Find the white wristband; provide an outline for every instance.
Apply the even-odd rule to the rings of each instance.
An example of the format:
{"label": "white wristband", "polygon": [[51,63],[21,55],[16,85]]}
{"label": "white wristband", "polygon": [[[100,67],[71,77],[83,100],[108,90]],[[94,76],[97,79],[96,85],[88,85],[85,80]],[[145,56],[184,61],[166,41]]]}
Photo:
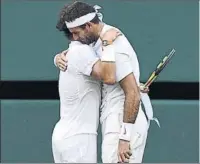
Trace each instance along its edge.
{"label": "white wristband", "polygon": [[119,139],[126,140],[126,141],[130,141],[131,140],[131,136],[133,132],[134,128],[134,124],[128,123],[122,123],[121,131],[120,132]]}
{"label": "white wristband", "polygon": [[101,61],[106,61],[115,62],[115,54],[114,45],[109,45],[104,47],[103,46],[102,56],[101,57]]}

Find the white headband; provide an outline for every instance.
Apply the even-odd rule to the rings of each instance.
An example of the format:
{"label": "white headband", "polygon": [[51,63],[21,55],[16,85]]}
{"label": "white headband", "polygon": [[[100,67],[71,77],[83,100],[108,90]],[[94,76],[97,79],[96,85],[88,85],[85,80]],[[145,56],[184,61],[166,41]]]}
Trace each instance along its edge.
{"label": "white headband", "polygon": [[103,18],[103,17],[102,13],[99,13],[98,9],[101,9],[101,7],[97,5],[94,6],[95,12],[86,14],[86,15],[80,17],[71,22],[69,22],[65,21],[65,23],[67,27],[68,28],[72,28],[80,26],[88,22],[89,22],[97,15],[101,22]]}

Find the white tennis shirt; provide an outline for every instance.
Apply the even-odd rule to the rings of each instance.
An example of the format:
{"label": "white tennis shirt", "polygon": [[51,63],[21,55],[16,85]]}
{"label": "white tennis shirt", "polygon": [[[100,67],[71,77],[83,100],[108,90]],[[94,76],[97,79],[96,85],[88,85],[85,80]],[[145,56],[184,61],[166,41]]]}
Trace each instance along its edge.
{"label": "white tennis shirt", "polygon": [[66,138],[77,134],[88,133],[93,134],[97,134],[97,131],[99,119],[99,109],[101,101],[101,87],[100,82],[89,76],[91,75],[93,65],[100,59],[96,55],[93,49],[87,45],[84,45],[78,42],[74,41],[69,45],[69,50],[67,55],[68,59],[68,69],[64,72],[60,71],[59,80],[59,85],[60,107],[60,120],[56,128],[59,132],[59,137],[64,137]]}

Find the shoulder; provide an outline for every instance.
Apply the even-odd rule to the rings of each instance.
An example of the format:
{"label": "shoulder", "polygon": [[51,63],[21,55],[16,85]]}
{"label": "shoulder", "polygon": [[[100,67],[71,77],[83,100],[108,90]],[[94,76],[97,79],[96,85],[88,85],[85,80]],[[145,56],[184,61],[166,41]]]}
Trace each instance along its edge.
{"label": "shoulder", "polygon": [[124,34],[120,36],[118,36],[118,38],[113,42],[114,48],[115,46],[115,51],[119,53],[124,53],[124,52],[128,53],[132,53],[134,51],[133,47],[129,41]]}
{"label": "shoulder", "polygon": [[93,48],[91,46],[84,44],[83,44],[79,47],[79,51],[82,52],[94,52]]}
{"label": "shoulder", "polygon": [[124,46],[131,46],[127,38],[123,32],[121,32],[123,31],[118,28],[110,25],[105,24],[105,32],[111,29],[116,29],[118,32],[119,30],[122,35],[120,36],[115,40],[114,45],[118,46],[121,45],[120,48],[122,48],[122,44]]}
{"label": "shoulder", "polygon": [[69,50],[69,60],[72,59],[70,60],[74,63],[80,63],[80,64],[88,61],[89,60],[94,60],[92,59],[96,58],[96,54],[92,47],[88,46],[90,45],[80,44],[82,45],[78,45],[73,47]]}
{"label": "shoulder", "polygon": [[120,29],[116,27],[111,25],[105,24],[105,32],[108,30],[113,29],[117,29],[115,30],[119,31],[124,35],[122,31],[121,29],[120,31]]}
{"label": "shoulder", "polygon": [[82,54],[95,53],[92,47],[89,46],[84,44],[80,44],[80,45],[73,46],[69,48],[69,52],[67,53],[71,56],[74,56]]}

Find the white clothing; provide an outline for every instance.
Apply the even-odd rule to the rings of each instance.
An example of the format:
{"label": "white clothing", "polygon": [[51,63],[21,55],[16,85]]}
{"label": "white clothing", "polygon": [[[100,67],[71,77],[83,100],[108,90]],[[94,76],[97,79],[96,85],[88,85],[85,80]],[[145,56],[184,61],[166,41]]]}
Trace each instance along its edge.
{"label": "white clothing", "polygon": [[[118,37],[116,41],[114,43],[116,55],[115,54],[116,62],[116,78],[118,82],[131,73],[134,73],[135,78],[138,85],[139,87],[139,75],[140,77],[139,65],[137,57],[135,52],[131,45],[127,39],[123,34],[122,36]],[[102,99],[101,110],[102,110],[101,117],[101,121],[107,117],[110,113],[114,112],[118,112],[123,113],[125,96],[123,91],[120,86],[119,83],[117,83],[113,85],[108,85],[104,84],[103,86],[102,93],[103,101]],[[99,39],[96,44],[95,43],[94,49],[99,57],[101,57],[102,51],[101,44],[101,40]],[[108,30],[115,27],[106,24],[105,23],[103,28],[102,33],[104,33]],[[116,105],[118,105],[118,108],[115,108]]]}
{"label": "white clothing", "polygon": [[74,42],[70,44],[68,55],[68,69],[64,72],[60,71],[59,84],[60,106],[60,116],[61,120],[65,120],[67,126],[65,129],[65,138],[75,134],[86,133],[91,133],[96,134],[98,126],[99,114],[99,107],[101,100],[101,95],[100,91],[101,87],[100,82],[89,76],[91,75],[93,65],[99,60],[91,47],[82,44],[78,42]]}
{"label": "white clothing", "polygon": [[[104,163],[108,163],[117,162],[117,153],[119,137],[120,127],[122,121],[118,121],[123,119],[123,115],[125,96],[123,91],[118,83],[114,85],[108,85],[104,84],[102,90],[102,97],[101,112],[101,116],[100,120],[102,125],[102,133],[103,137],[102,146],[102,159]],[[118,38],[114,43],[116,54],[115,59],[116,57],[116,78],[118,82],[128,75],[131,73],[133,73],[139,87],[139,79],[140,75],[139,66],[138,60],[135,52],[131,45],[124,35]],[[131,156],[130,162],[135,163],[141,163],[147,138],[149,123],[147,120],[148,117],[148,121],[154,119],[153,114],[152,107],[148,109],[144,109],[149,111],[146,118],[141,106],[140,107],[137,118],[135,124],[135,134],[132,135],[131,143],[132,151],[133,156]],[[102,47],[100,38],[93,47],[97,54],[96,54],[100,59],[102,52]],[[109,29],[114,27],[104,24],[103,28],[102,33],[106,32]]]}
{"label": "white clothing", "polygon": [[[112,113],[104,119],[102,123],[102,139],[103,137],[102,146],[102,159],[103,163],[117,163],[118,161],[118,151],[119,135],[122,122],[123,118],[123,114],[114,113]],[[135,129],[130,142],[131,149],[132,151],[132,155],[129,160],[129,163],[141,163],[144,153],[144,151],[146,143],[147,135],[148,131],[144,129],[140,129],[139,126]],[[142,125],[141,127],[147,126],[147,122],[148,121],[140,119],[137,124]],[[144,118],[139,115],[143,114],[141,112],[138,114],[138,118]]]}
{"label": "white clothing", "polygon": [[[122,125],[124,107],[125,97],[123,90],[119,85],[121,84],[117,83],[113,85],[108,85],[104,84],[102,90],[102,96],[103,98],[101,106],[101,116],[100,120],[102,125],[102,133],[103,137],[102,146],[102,159],[103,163],[118,163],[118,157],[117,155],[119,138],[121,123]],[[116,78],[118,82],[133,72],[135,78],[139,87],[139,79],[140,75],[139,66],[138,60],[135,52],[131,45],[127,39],[123,34],[114,42],[115,49],[116,55],[115,53],[116,63]],[[134,134],[133,134],[130,142],[132,149],[132,154],[130,162],[135,162],[133,161],[141,162],[143,157],[144,149],[146,142],[148,127],[148,123],[144,113],[140,105],[140,108],[136,120],[134,128]],[[102,51],[101,46],[101,42],[102,41],[98,40],[94,47],[95,50],[100,57]],[[102,33],[113,27],[105,24],[103,28]]]}
{"label": "white clothing", "polygon": [[[101,88],[100,82],[90,77],[92,70],[93,65],[99,60],[91,47],[82,44],[78,42],[72,42],[69,47],[68,56],[68,69],[64,72],[60,71],[59,82],[60,108],[60,120],[56,125],[54,129],[52,137],[53,145],[53,149],[56,147],[57,150],[60,144],[61,143],[68,143],[72,142],[77,143],[81,142],[82,145],[85,145],[84,141],[80,140],[73,136],[86,134],[91,135],[97,135],[97,132],[99,120],[99,108],[101,100]],[[67,151],[76,152],[76,145],[81,146],[79,144],[75,144],[71,147],[67,147],[65,144],[66,147],[63,147],[63,151]],[[74,157],[70,157],[70,159],[74,159]],[[66,159],[68,157],[61,157]],[[95,140],[95,143],[90,144],[97,144]]]}
{"label": "white clothing", "polygon": [[97,136],[93,134],[81,134],[62,140],[52,140],[53,155],[55,164],[56,163],[96,163],[97,161]]}

